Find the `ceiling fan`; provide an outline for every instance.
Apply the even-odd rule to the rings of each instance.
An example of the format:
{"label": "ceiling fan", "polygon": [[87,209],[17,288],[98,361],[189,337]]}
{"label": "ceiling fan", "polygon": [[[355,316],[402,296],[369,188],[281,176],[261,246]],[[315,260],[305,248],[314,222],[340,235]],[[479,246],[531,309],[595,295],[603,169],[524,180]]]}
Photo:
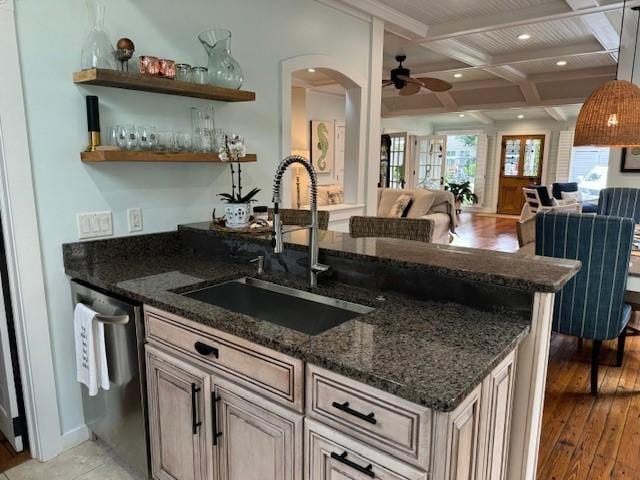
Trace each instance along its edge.
{"label": "ceiling fan", "polygon": [[404,96],[416,95],[423,87],[433,92],[443,92],[451,89],[452,85],[445,81],[436,78],[428,77],[421,77],[415,78],[410,76],[410,70],[404,67],[403,63],[406,59],[406,55],[397,55],[395,58],[399,63],[398,67],[390,71],[390,79],[382,80],[382,88],[392,85],[399,90],[399,95]]}

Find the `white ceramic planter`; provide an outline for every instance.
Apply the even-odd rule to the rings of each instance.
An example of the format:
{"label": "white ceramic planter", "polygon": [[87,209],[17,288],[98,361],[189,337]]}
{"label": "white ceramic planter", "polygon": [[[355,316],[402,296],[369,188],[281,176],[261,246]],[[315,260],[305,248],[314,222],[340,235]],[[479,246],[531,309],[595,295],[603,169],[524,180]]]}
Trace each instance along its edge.
{"label": "white ceramic planter", "polygon": [[244,204],[227,204],[225,208],[226,226],[230,228],[246,228],[249,226],[251,211],[250,204],[246,203]]}

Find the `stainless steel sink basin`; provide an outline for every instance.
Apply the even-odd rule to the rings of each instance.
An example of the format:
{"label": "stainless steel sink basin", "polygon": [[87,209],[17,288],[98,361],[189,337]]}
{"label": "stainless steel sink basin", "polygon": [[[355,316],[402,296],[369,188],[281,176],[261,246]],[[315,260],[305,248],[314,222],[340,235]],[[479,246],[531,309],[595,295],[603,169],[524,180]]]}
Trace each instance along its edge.
{"label": "stainless steel sink basin", "polygon": [[373,308],[274,284],[270,282],[248,277],[238,279],[183,294],[184,296],[207,303],[222,307],[228,310],[244,314],[311,335],[317,335],[351,319],[372,312]]}

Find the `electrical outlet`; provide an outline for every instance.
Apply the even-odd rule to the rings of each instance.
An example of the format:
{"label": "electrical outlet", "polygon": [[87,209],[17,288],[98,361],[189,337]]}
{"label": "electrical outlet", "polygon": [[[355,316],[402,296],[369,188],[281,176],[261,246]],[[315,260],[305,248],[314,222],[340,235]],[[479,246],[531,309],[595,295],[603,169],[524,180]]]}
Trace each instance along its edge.
{"label": "electrical outlet", "polygon": [[131,208],[127,210],[128,224],[128,228],[129,232],[138,232],[143,230],[142,216],[142,212],[141,208]]}
{"label": "electrical outlet", "polygon": [[95,238],[109,236],[113,236],[113,231],[112,212],[91,212],[77,214],[77,219],[78,235],[79,239]]}

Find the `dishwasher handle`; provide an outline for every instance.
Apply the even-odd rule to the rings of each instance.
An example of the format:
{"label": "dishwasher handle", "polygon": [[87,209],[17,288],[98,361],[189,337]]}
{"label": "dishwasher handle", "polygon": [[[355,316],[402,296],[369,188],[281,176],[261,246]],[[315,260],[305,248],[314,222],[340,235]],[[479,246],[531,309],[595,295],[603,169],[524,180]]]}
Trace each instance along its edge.
{"label": "dishwasher handle", "polygon": [[[99,322],[106,324],[115,325],[126,325],[129,321],[130,318],[129,315],[113,315],[113,316],[96,313],[94,319]],[[91,307],[85,304],[84,305],[91,309]]]}

